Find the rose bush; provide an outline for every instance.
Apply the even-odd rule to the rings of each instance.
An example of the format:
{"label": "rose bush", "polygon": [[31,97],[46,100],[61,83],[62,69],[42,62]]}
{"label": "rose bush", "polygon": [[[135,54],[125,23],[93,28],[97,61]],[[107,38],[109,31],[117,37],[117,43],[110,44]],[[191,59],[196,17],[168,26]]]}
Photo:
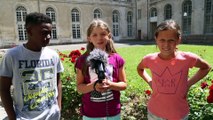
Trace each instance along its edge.
{"label": "rose bush", "polygon": [[62,119],[68,119],[72,118],[72,120],[77,120],[81,119],[80,112],[81,98],[81,94],[78,93],[76,89],[76,83],[75,74],[74,65],[78,57],[83,53],[85,48],[81,48],[81,50],[74,50],[68,53],[63,53],[58,51],[59,55],[64,67],[64,71],[61,75],[62,85]]}
{"label": "rose bush", "polygon": [[213,103],[212,105],[213,99],[213,87],[212,78],[213,76],[211,76],[213,72],[212,70],[207,77],[205,77],[202,81],[195,85],[190,88],[188,95],[188,99],[190,107],[190,109],[189,120],[209,120],[213,118]]}

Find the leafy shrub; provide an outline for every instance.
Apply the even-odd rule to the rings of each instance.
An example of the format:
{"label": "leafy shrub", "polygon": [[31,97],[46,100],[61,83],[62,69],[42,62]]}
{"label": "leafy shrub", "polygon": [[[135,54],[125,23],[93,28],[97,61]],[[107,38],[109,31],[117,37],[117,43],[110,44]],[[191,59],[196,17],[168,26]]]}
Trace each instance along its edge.
{"label": "leafy shrub", "polygon": [[[146,89],[145,94],[143,92],[140,96],[137,94],[133,94],[130,96],[128,96],[128,101],[122,101],[122,105],[121,110],[122,110],[121,117],[122,115],[122,120],[139,120],[144,119],[142,120],[147,120],[147,104],[149,97],[150,99],[151,91],[147,90]],[[121,100],[123,100],[123,98],[121,95]],[[150,93],[146,92],[149,91]]]}
{"label": "leafy shrub", "polygon": [[197,84],[193,86],[192,86],[188,94],[188,99],[190,107],[190,109],[189,120],[209,120],[213,118],[213,104],[207,102],[207,98],[209,95],[209,91],[208,87],[211,82],[212,78],[211,74],[212,76],[213,71],[212,70],[202,82],[198,82],[201,84]]}
{"label": "leafy shrub", "polygon": [[[123,120],[147,120],[147,102],[149,98],[149,92],[141,92],[144,90],[148,89],[148,85],[144,84],[143,80],[137,76],[136,69],[137,63],[139,63],[141,54],[138,55],[135,51],[145,51],[143,50],[137,50],[141,48],[148,50],[147,47],[132,47],[130,48],[123,48],[124,52],[119,49],[119,54],[123,56],[127,63],[126,68],[127,77],[128,81],[128,88],[124,91],[121,92],[121,101],[122,105],[121,110],[122,108],[121,114]],[[81,104],[81,95],[77,92],[76,88],[76,84],[74,66],[75,61],[78,57],[79,53],[83,53],[83,48],[82,51],[76,50],[69,52],[62,52],[67,54],[59,53],[64,65],[65,70],[61,77],[63,85],[63,91],[62,96],[63,94],[62,107],[62,117],[65,119],[79,120],[82,119],[80,115],[79,109]],[[213,79],[213,71],[211,71],[201,82],[197,83],[191,87],[188,94],[188,98],[190,109],[189,120],[209,120],[213,118],[213,104],[207,102],[207,98],[209,95],[209,86],[204,88],[201,86],[205,81],[209,85]],[[209,51],[203,50],[200,56],[208,60]],[[189,76],[192,76],[197,69],[190,71]],[[135,56],[129,56],[133,51]],[[191,47],[185,47],[190,49],[195,48],[195,46]],[[197,48],[193,51],[195,51],[199,48]]]}
{"label": "leafy shrub", "polygon": [[[66,54],[59,52],[60,57],[62,62],[64,66],[64,71],[61,75],[62,85],[62,118],[64,119],[68,119],[77,120],[81,119],[80,112],[79,107],[80,109],[81,101],[81,95],[77,92],[76,87],[76,82],[75,75],[74,64],[76,60],[81,54],[81,52],[78,50],[74,50],[67,54]],[[82,47],[82,53],[83,51],[84,50]]]}

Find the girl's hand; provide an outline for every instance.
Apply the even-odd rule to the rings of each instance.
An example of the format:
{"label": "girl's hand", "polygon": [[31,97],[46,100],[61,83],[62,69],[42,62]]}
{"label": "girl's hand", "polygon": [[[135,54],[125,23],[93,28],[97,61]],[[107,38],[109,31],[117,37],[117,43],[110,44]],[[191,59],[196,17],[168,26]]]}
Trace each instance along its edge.
{"label": "girl's hand", "polygon": [[97,83],[95,86],[96,91],[101,92],[105,92],[109,89],[109,85],[107,81],[109,80],[105,79],[101,82],[103,83]]}
{"label": "girl's hand", "polygon": [[110,89],[112,83],[113,82],[107,79],[104,79],[102,83],[106,86],[104,87],[108,87],[106,88]]}

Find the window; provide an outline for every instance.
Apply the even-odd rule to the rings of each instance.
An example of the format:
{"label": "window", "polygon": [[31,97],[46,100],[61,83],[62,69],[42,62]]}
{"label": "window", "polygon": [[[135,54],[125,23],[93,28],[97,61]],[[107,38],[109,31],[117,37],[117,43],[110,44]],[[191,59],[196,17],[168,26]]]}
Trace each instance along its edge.
{"label": "window", "polygon": [[141,13],[142,13],[140,8],[139,10],[138,8],[138,19],[141,19]]}
{"label": "window", "polygon": [[132,31],[133,28],[131,27],[133,27],[132,22],[132,12],[129,11],[127,14],[127,35],[128,37],[132,37],[133,36]]}
{"label": "window", "polygon": [[182,17],[182,22],[183,34],[190,34],[191,32],[191,20],[192,8],[192,4],[191,0],[185,0],[183,3],[183,7],[182,10],[183,8],[182,14],[183,12]]}
{"label": "window", "polygon": [[213,0],[205,0],[205,11],[204,26],[204,32],[207,33],[213,33]]}
{"label": "window", "polygon": [[53,39],[57,39],[57,35],[56,24],[56,14],[54,9],[50,7],[46,9],[46,15],[47,15],[51,18],[52,22],[52,27],[51,38]]}
{"label": "window", "polygon": [[56,23],[56,19],[55,15],[56,17],[54,9],[49,7],[49,8],[46,9],[46,15],[48,15],[54,23],[55,21]]}
{"label": "window", "polygon": [[52,28],[51,35],[52,39],[57,39],[57,35],[56,24],[52,24]]}
{"label": "window", "polygon": [[114,37],[119,36],[119,26],[120,28],[119,23],[119,13],[116,9],[115,11],[114,9],[112,18],[113,24],[113,36],[116,36]]}
{"label": "window", "polygon": [[17,24],[18,32],[19,40],[24,41],[22,40],[27,40],[27,37],[25,25],[25,19],[27,14],[27,10],[22,6],[18,6],[20,7],[17,7],[16,12]]}
{"label": "window", "polygon": [[94,12],[94,18],[96,19],[101,18],[101,13],[99,9],[95,9]]}
{"label": "window", "polygon": [[172,18],[172,6],[169,4],[167,4],[164,9],[164,19],[167,20]]}
{"label": "window", "polygon": [[77,9],[73,9],[72,12],[72,22],[80,22],[79,16],[80,18],[79,11]]}
{"label": "window", "polygon": [[151,17],[156,17],[157,15],[157,9],[156,8],[152,8],[151,11]]}
{"label": "window", "polygon": [[78,10],[77,9],[73,9],[71,12],[72,19],[71,17],[72,21],[72,31],[73,39],[77,39],[81,38],[80,29],[80,15]]}

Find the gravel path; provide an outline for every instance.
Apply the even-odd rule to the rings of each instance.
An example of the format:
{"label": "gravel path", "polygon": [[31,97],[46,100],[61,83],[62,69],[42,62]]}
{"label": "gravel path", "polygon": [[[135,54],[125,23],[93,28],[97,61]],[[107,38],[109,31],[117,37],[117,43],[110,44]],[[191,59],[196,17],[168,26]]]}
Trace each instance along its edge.
{"label": "gravel path", "polygon": [[7,115],[2,105],[1,98],[0,101],[0,120],[4,120],[7,116]]}

